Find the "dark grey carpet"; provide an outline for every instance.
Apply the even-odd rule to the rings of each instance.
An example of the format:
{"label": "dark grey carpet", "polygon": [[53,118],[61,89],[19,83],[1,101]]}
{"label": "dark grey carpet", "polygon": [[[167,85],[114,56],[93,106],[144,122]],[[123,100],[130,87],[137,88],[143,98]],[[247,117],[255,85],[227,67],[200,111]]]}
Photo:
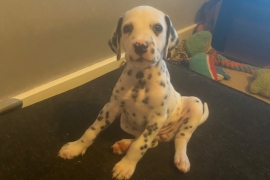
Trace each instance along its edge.
{"label": "dark grey carpet", "polygon": [[[111,171],[115,163],[119,161],[121,157],[112,153],[110,146],[116,141],[129,136],[120,129],[118,120],[99,136],[83,157],[78,157],[72,160],[64,160],[57,157],[57,153],[62,145],[68,141],[76,140],[95,119],[99,111],[109,99],[112,88],[123,70],[119,69],[82,86],[34,105],[0,116],[0,179],[7,180],[26,180],[30,179],[53,180],[65,180],[69,179],[80,180],[88,179],[95,180],[110,180],[112,175]],[[263,102],[182,68],[173,65],[169,65],[172,81],[177,91],[184,95],[194,95],[207,102],[210,109],[210,117],[203,125],[196,130],[188,145],[188,154],[191,164],[191,171],[186,174],[181,173],[174,167],[173,160],[174,150],[173,143],[160,143],[155,149],[149,149],[137,166],[136,170],[132,178],[134,180],[172,180],[176,179],[187,180],[247,180],[265,180],[270,178],[270,106]]]}

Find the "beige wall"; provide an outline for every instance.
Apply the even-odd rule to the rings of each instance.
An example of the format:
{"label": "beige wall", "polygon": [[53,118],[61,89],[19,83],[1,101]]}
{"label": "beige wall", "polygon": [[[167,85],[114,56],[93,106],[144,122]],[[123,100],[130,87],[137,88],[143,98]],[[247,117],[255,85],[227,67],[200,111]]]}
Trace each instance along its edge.
{"label": "beige wall", "polygon": [[206,0],[139,0],[135,1],[129,0],[48,0],[9,0],[7,1],[0,1],[0,101],[13,96],[60,77],[113,56],[113,54],[107,45],[107,41],[119,17],[127,10],[138,5],[151,5],[167,13],[171,18],[177,30],[190,25],[194,23],[195,14],[201,6]]}

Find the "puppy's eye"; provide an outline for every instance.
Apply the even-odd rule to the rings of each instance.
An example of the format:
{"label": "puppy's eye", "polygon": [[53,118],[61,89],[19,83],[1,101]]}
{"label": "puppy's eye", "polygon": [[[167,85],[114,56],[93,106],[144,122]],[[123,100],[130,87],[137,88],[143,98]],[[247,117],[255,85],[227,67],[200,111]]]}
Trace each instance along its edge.
{"label": "puppy's eye", "polygon": [[131,33],[133,29],[133,26],[130,24],[126,25],[123,27],[123,33]]}
{"label": "puppy's eye", "polygon": [[153,26],[153,29],[155,33],[161,33],[163,31],[163,27],[159,24],[157,24]]}

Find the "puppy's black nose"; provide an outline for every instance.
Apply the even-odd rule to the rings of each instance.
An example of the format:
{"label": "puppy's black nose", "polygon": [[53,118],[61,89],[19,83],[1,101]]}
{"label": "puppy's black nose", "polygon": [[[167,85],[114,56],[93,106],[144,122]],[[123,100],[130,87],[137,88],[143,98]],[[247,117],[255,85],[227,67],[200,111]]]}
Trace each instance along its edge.
{"label": "puppy's black nose", "polygon": [[147,52],[147,49],[149,45],[149,42],[147,41],[146,40],[144,44],[143,44],[136,42],[134,45],[135,53],[141,56],[142,55]]}

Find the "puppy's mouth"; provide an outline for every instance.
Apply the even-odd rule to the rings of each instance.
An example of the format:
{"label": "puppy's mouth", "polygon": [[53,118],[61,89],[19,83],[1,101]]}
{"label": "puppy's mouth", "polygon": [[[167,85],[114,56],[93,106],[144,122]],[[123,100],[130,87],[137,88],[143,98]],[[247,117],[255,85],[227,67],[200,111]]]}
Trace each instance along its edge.
{"label": "puppy's mouth", "polygon": [[135,60],[137,62],[149,61],[143,58],[144,57],[140,57]]}
{"label": "puppy's mouth", "polygon": [[129,56],[129,60],[132,62],[151,62],[155,60],[152,59],[148,59],[144,58],[141,56],[135,59],[131,56]]}

